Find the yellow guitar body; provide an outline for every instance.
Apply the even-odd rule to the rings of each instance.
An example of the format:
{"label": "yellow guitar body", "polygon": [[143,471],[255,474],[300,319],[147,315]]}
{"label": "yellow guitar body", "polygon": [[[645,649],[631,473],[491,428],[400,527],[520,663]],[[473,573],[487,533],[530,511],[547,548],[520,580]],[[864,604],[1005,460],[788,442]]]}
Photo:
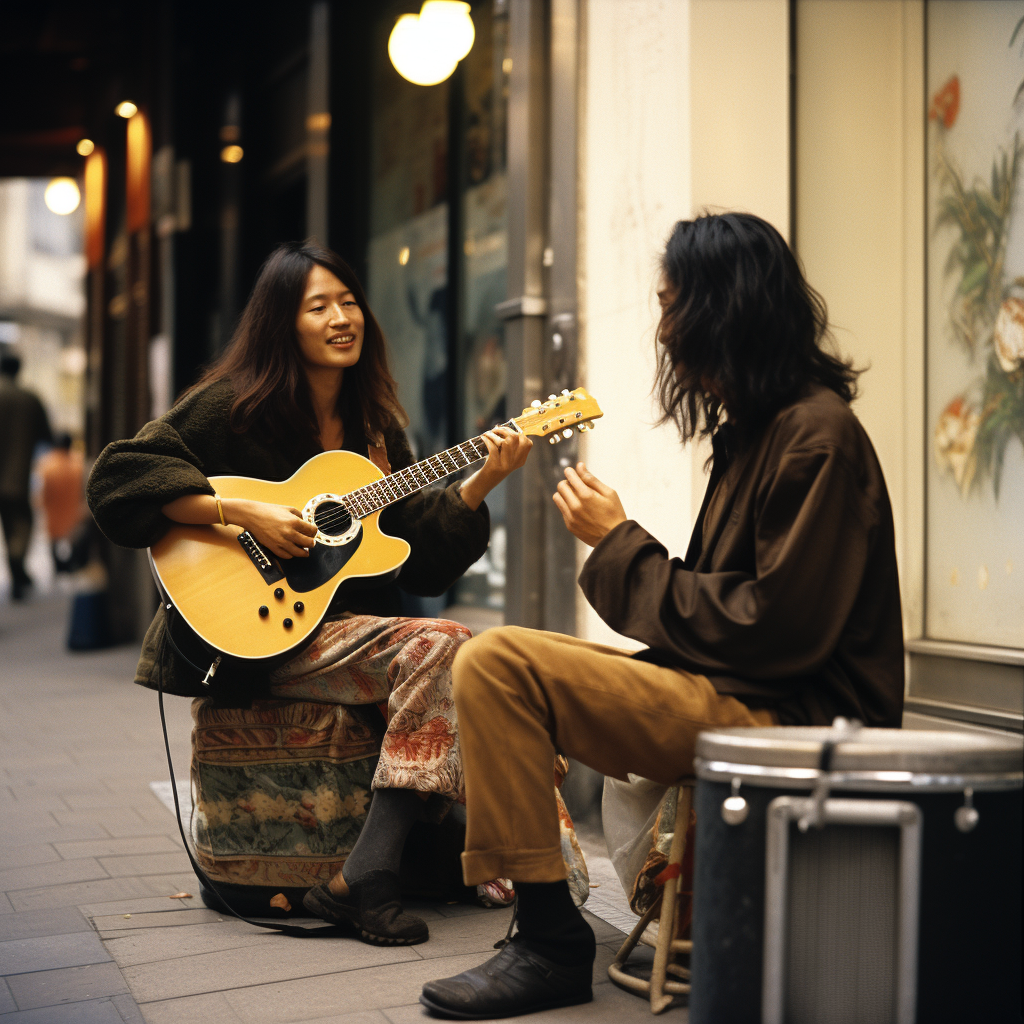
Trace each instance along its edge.
{"label": "yellow guitar body", "polygon": [[[311,459],[283,483],[230,475],[209,478],[221,498],[239,498],[296,507],[319,531],[309,556],[278,561],[237,526],[175,526],[150,552],[161,595],[174,607],[189,628],[215,650],[232,657],[257,660],[275,658],[310,640],[318,628],[338,588],[347,581],[370,580],[396,573],[411,551],[405,540],[382,533],[377,522],[383,508],[436,481],[463,470],[487,456],[484,440],[480,436],[386,476],[366,458],[348,451],[327,451]],[[553,444],[587,428],[603,415],[598,404],[582,387],[534,404],[504,426]]]}
{"label": "yellow guitar body", "polygon": [[[237,539],[243,531],[238,526],[175,526],[150,550],[158,583],[190,628],[211,646],[228,655],[250,659],[267,659],[302,644],[316,632],[338,587],[348,580],[386,575],[400,568],[411,551],[406,541],[383,533],[378,527],[379,511],[362,519],[362,537],[355,551],[339,573],[314,590],[295,590],[286,578],[267,583]],[[345,494],[382,478],[384,474],[366,458],[348,451],[327,451],[311,459],[283,483],[230,475],[209,478],[221,498],[237,498],[293,506],[302,511],[312,497],[324,493]],[[281,567],[288,571],[288,560],[281,560]]]}

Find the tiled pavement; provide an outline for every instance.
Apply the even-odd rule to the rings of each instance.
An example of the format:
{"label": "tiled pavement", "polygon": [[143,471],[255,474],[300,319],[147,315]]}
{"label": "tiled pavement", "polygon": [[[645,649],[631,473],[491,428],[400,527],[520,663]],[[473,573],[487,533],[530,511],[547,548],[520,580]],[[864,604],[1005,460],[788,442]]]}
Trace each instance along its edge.
{"label": "tiled pavement", "polygon": [[[0,976],[0,1019],[11,1024],[166,1024],[197,1021],[206,1024],[279,1024],[295,1021],[340,1024],[402,1024],[429,1020],[416,1000],[423,981],[456,973],[485,960],[507,925],[510,911],[430,904],[413,908],[430,921],[431,940],[417,947],[383,949],[340,938],[302,940],[263,932],[205,908],[198,898],[171,900],[178,891],[199,892],[171,816],[148,785],[167,776],[154,694],[130,684],[136,653],[128,649],[71,655],[63,647],[68,607],[61,599],[41,599],[27,606],[0,605]],[[615,927],[589,914],[599,941],[594,1003],[533,1016],[532,1021],[638,1022],[650,1018],[647,1004],[609,984],[605,969],[622,937]],[[188,700],[166,701],[173,756],[180,775],[187,775],[190,727]],[[680,1006],[668,1018],[684,1024],[688,1012]]]}

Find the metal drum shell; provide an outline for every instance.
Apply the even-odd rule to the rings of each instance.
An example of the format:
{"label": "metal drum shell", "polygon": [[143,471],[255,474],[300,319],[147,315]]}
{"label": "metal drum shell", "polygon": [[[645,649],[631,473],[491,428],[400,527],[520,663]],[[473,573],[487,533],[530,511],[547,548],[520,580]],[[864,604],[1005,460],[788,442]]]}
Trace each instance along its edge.
{"label": "metal drum shell", "polygon": [[[968,738],[967,743],[950,742],[962,734],[863,730],[859,735],[883,732],[847,755],[841,745],[834,758],[837,797],[911,800],[924,817],[918,938],[917,1022],[978,1021],[1020,1020],[1022,744],[1017,737]],[[761,1022],[767,808],[777,796],[807,796],[818,773],[816,767],[828,729],[719,730],[698,737],[696,809],[698,822],[695,860],[691,1024]],[[750,810],[741,824],[727,825],[720,813],[734,777]],[[979,824],[969,833],[961,833],[953,822],[969,780]],[[878,747],[900,744],[908,736],[902,758],[887,757]],[[773,733],[778,735],[782,751],[771,744]],[[929,753],[927,737],[937,737]]]}

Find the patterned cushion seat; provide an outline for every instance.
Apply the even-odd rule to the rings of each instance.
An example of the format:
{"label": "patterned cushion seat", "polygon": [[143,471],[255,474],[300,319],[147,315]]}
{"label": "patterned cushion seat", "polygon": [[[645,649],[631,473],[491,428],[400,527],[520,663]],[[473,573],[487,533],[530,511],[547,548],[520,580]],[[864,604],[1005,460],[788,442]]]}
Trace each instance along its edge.
{"label": "patterned cushion seat", "polygon": [[[220,707],[206,697],[192,702],[193,722],[191,773],[194,811],[190,828],[199,864],[231,906],[242,913],[265,916],[286,912],[283,901],[300,913],[304,891],[340,871],[364,824],[371,796],[371,786],[385,729],[383,715],[376,705],[352,706],[305,701],[255,700],[250,708]],[[458,805],[438,823],[428,820],[415,824],[402,858],[402,888],[408,895],[503,905],[511,901],[511,893],[499,880],[474,889],[463,885],[460,858],[465,838],[464,809]],[[554,778],[564,859],[575,900],[581,905],[589,893],[589,880],[571,820],[558,788],[568,767],[564,758],[558,758]],[[424,801],[424,818],[434,818],[432,800]],[[218,897],[202,889],[203,899],[216,907]]]}
{"label": "patterned cushion seat", "polygon": [[[281,893],[292,907],[301,910],[301,897],[310,886],[327,880],[340,869],[356,841],[366,817],[384,726],[382,717],[374,705],[361,708],[310,702],[256,700],[249,709],[220,707],[205,697],[194,700],[191,773],[194,811],[191,826],[198,862],[230,905],[247,914],[274,913],[269,901]],[[417,825],[409,844],[410,871],[402,870],[406,889],[453,898],[471,898],[476,892],[461,885],[459,857],[465,830],[451,814],[441,825]],[[205,891],[203,898],[215,903],[217,899]]]}

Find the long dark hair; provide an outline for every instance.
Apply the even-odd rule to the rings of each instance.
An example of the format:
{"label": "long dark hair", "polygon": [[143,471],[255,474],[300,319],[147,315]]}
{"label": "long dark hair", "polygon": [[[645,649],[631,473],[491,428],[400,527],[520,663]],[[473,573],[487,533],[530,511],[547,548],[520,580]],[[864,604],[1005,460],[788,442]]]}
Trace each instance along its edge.
{"label": "long dark hair", "polygon": [[750,444],[778,411],[804,394],[811,383],[820,383],[850,403],[856,395],[857,369],[821,347],[831,339],[824,300],[805,280],[800,264],[778,231],[759,217],[741,212],[702,216],[675,224],[662,260],[663,278],[673,294],[657,329],[658,365],[655,387],[665,420],[676,422],[683,440],[716,432],[725,410],[740,447]]}
{"label": "long dark hair", "polygon": [[308,241],[285,243],[272,252],[261,268],[229,347],[186,394],[215,381],[229,379],[236,393],[230,419],[232,430],[244,432],[257,421],[265,422],[276,436],[295,432],[311,441],[319,437],[319,426],[314,416],[307,380],[300,363],[295,321],[312,266],[320,265],[337,277],[352,293],[364,317],[364,335],[359,362],[345,371],[337,410],[347,428],[357,427],[365,431],[369,441],[378,441],[386,427],[393,422],[405,427],[409,420],[398,400],[395,382],[389,370],[384,334],[368,306],[363,288],[350,267],[337,253]]}

